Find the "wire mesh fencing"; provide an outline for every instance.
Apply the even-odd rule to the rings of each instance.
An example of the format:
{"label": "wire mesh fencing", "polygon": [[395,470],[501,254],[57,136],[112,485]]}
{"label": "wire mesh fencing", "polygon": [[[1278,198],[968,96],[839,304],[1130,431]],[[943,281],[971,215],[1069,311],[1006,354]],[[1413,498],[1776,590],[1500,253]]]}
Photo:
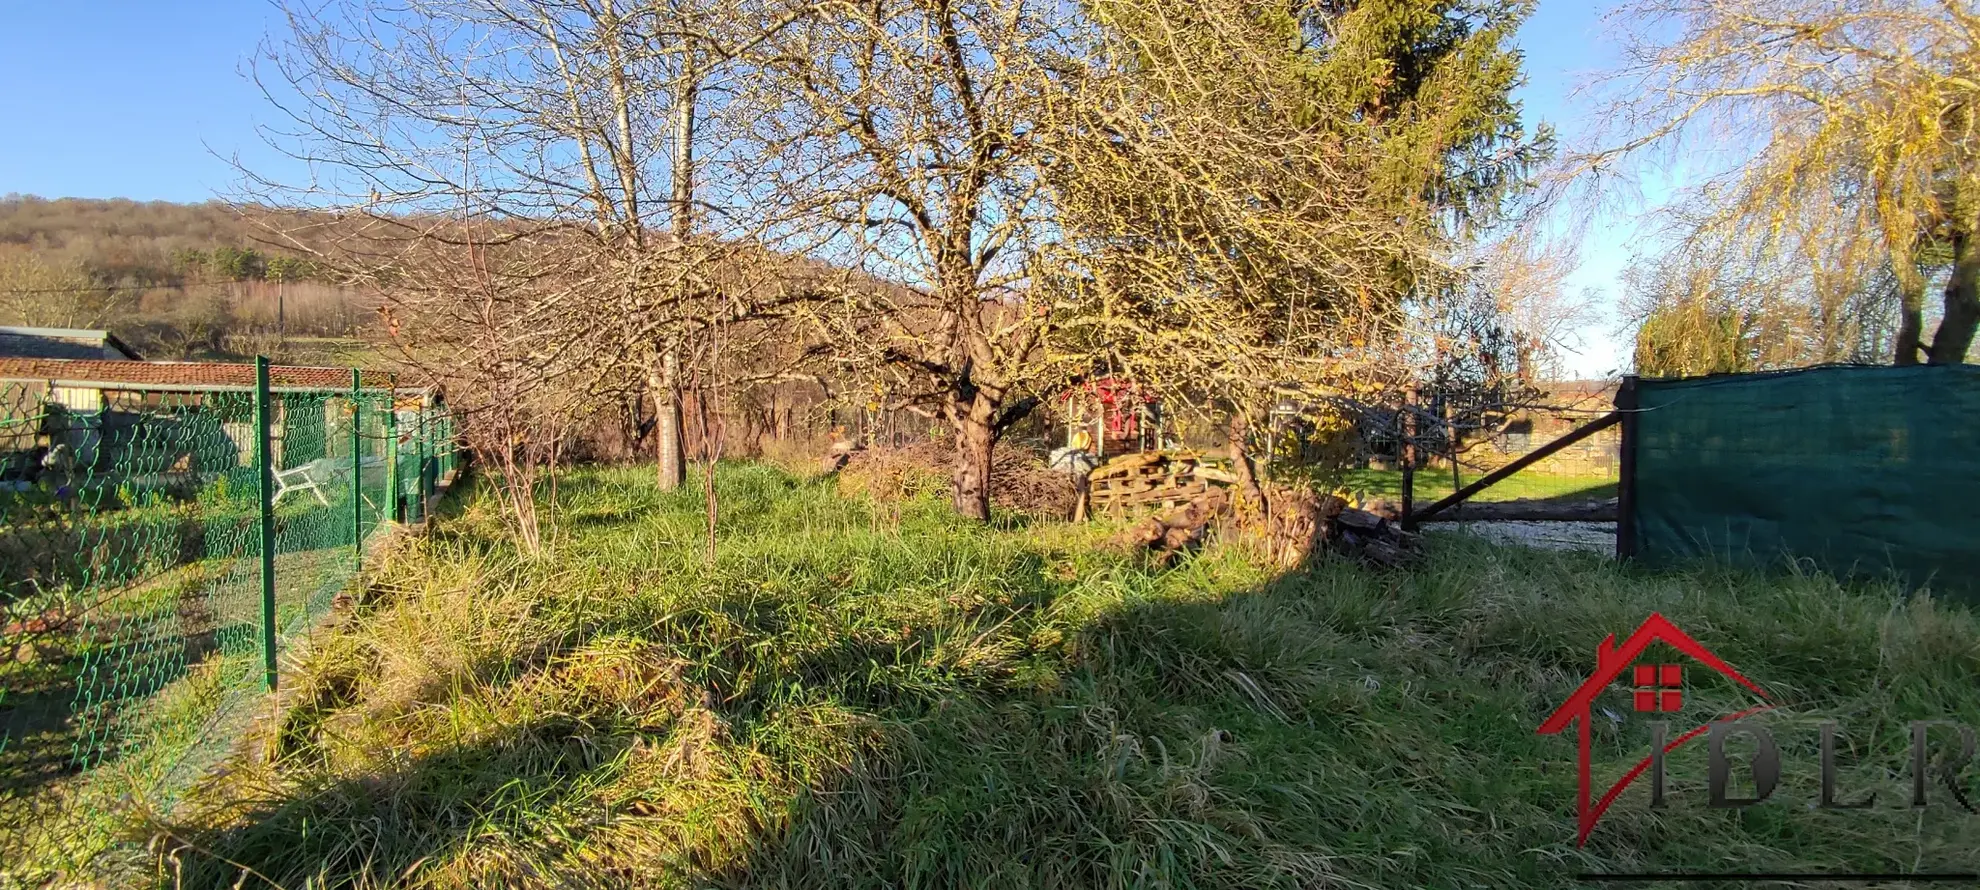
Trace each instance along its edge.
{"label": "wire mesh fencing", "polygon": [[1585,433],[1584,429],[1612,413],[1615,385],[1608,381],[1569,381],[1536,384],[1522,398],[1481,405],[1467,392],[1446,393],[1432,387],[1413,388],[1391,403],[1356,405],[1351,412],[1354,449],[1336,480],[1326,480],[1365,502],[1384,503],[1398,512],[1419,512],[1443,504],[1433,515],[1439,520],[1520,518],[1613,520],[1620,473],[1620,437],[1612,425]]}
{"label": "wire mesh fencing", "polygon": [[[308,638],[360,572],[368,545],[394,520],[419,521],[432,492],[456,471],[452,417],[426,393],[394,392],[380,376],[330,369],[273,369],[259,361],[254,367],[218,366],[228,384],[0,377],[0,730],[0,878],[85,870],[114,840],[98,827],[130,806],[163,810],[230,749],[279,679],[280,658]],[[93,376],[114,363],[88,363]],[[324,385],[341,374],[346,386]]]}
{"label": "wire mesh fencing", "polygon": [[[1567,506],[1616,498],[1620,458],[1620,433],[1612,424],[1575,439],[1577,431],[1608,416],[1613,410],[1614,385],[1606,381],[1552,383],[1533,401],[1461,426],[1430,405],[1419,411],[1419,435],[1422,464],[1413,475],[1415,505],[1424,507],[1485,481],[1463,504],[1453,506],[1451,518],[1461,518],[1466,512],[1489,517],[1495,512],[1512,519],[1524,514],[1572,519],[1578,515]],[[1481,510],[1486,504],[1509,505]]]}

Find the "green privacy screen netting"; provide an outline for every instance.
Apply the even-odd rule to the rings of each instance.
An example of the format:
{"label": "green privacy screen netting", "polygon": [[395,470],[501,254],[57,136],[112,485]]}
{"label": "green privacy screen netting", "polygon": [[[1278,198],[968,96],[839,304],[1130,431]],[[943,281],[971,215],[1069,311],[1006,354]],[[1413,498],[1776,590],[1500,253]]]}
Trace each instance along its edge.
{"label": "green privacy screen netting", "polygon": [[1634,509],[1636,554],[1651,562],[1705,556],[1753,566],[1780,566],[1793,559],[1843,577],[1891,578],[1972,599],[1980,594],[1980,366],[1914,367],[1824,367],[1777,373],[1640,381]]}

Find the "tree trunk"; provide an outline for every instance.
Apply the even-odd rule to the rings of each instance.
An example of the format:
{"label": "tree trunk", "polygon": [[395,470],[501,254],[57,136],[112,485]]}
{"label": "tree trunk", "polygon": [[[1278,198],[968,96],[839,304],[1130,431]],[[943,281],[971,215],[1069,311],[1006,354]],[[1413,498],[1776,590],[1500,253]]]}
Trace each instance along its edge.
{"label": "tree trunk", "polygon": [[662,346],[659,369],[650,378],[650,387],[653,391],[657,414],[655,432],[658,488],[672,491],[685,483],[685,453],[682,432],[683,424],[681,402],[679,353],[677,344],[670,341]]}
{"label": "tree trunk", "polygon": [[993,423],[996,406],[979,394],[965,402],[960,402],[955,408],[956,442],[956,461],[953,471],[953,506],[959,515],[979,521],[987,521],[990,517],[991,460],[994,443]]}
{"label": "tree trunk", "polygon": [[1261,521],[1269,517],[1269,506],[1247,449],[1246,442],[1249,426],[1247,419],[1240,413],[1234,412],[1228,425],[1228,442],[1233,471],[1237,477],[1241,494],[1257,511],[1258,517]]}
{"label": "tree trunk", "polygon": [[1980,326],[1980,250],[1971,235],[1959,233],[1953,236],[1954,267],[1944,292],[1944,313],[1930,348],[1929,359],[1930,364],[1962,364],[1975,336],[1976,326]]}
{"label": "tree trunk", "polygon": [[1924,281],[1922,276],[1914,274],[1900,277],[1900,318],[1894,346],[1894,364],[1899,366],[1916,365],[1920,359],[1922,328],[1922,305],[1924,297]]}
{"label": "tree trunk", "polygon": [[[658,487],[664,490],[675,490],[685,483],[685,451],[681,389],[680,343],[671,336],[661,348],[661,369],[654,387],[658,420],[656,426]],[[695,119],[696,83],[690,54],[684,59],[691,67],[682,73],[674,123],[672,170],[672,229],[677,249],[685,250],[694,228],[693,213],[694,169],[693,149]]]}

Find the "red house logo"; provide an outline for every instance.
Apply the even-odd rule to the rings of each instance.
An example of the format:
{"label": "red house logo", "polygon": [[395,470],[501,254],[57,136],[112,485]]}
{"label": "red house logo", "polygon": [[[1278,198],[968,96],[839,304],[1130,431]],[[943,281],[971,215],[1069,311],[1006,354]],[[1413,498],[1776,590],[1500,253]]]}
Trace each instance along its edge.
{"label": "red house logo", "polygon": [[[1654,756],[1643,759],[1596,800],[1591,803],[1591,711],[1596,697],[1628,671],[1633,682],[1632,710],[1645,713],[1675,712],[1683,707],[1683,666],[1675,664],[1638,664],[1634,663],[1653,642],[1664,643],[1766,699],[1768,694],[1664,617],[1654,612],[1619,647],[1612,633],[1597,646],[1595,670],[1556,711],[1539,726],[1538,734],[1561,734],[1570,724],[1578,724],[1578,846],[1584,845],[1594,826],[1619,795],[1651,765]],[[1665,754],[1710,729],[1710,722],[1680,735],[1663,746]],[[1773,708],[1770,703],[1721,717],[1719,721],[1734,720]]]}

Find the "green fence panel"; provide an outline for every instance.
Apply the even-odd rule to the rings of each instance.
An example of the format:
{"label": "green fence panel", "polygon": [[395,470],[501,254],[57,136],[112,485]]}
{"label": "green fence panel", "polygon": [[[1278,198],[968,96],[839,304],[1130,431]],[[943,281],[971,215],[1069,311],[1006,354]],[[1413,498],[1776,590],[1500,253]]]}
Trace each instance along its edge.
{"label": "green fence panel", "polygon": [[[256,387],[68,386],[46,381],[0,380],[0,851],[0,887],[15,879],[34,883],[84,867],[109,837],[75,827],[139,799],[166,807],[230,750],[265,701],[267,652],[282,663],[319,627],[360,571],[367,543],[390,526],[395,496],[412,505],[420,451],[452,455],[454,424],[441,406],[420,410],[350,373],[345,388],[271,385],[258,412]],[[257,453],[266,434],[267,489]],[[272,534],[261,534],[264,503]]]}
{"label": "green fence panel", "polygon": [[1980,366],[1912,367],[1822,367],[1787,372],[1640,382],[1635,506],[1637,555],[1652,562],[1708,556],[1750,566],[1777,566],[1794,561],[1842,576],[1890,578],[1967,598],[1980,598],[1980,433]]}

